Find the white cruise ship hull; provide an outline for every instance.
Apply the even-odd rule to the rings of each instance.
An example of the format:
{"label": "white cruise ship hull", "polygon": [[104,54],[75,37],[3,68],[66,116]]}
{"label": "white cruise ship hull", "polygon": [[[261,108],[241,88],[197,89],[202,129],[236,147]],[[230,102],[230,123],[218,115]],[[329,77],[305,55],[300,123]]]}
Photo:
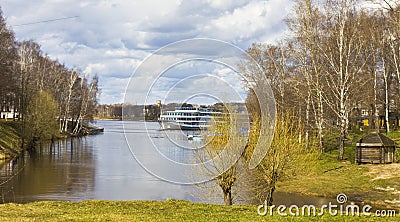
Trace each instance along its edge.
{"label": "white cruise ship hull", "polygon": [[163,130],[198,130],[207,129],[208,127],[208,125],[192,125],[184,124],[176,122],[172,122],[160,121],[159,122]]}
{"label": "white cruise ship hull", "polygon": [[198,108],[191,106],[188,107],[178,107],[173,111],[167,111],[163,114],[161,114],[159,118],[159,122],[161,126],[164,130],[199,130],[208,129],[211,119],[222,114],[219,112],[215,112],[209,109],[205,108]]}

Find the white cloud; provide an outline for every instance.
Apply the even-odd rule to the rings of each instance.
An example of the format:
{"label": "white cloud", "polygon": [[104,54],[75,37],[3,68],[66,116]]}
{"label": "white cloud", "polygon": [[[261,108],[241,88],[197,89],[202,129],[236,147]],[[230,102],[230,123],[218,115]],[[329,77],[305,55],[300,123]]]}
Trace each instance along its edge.
{"label": "white cloud", "polygon": [[206,2],[212,7],[221,10],[229,10],[236,7],[241,6],[248,2],[247,0],[207,0]]}
{"label": "white cloud", "polygon": [[[210,33],[216,38],[217,38],[232,42],[242,47],[244,43],[248,45],[255,41],[265,41],[270,42],[274,41],[275,33],[279,32],[280,35],[284,29],[283,21],[288,11],[291,1],[289,0],[272,0],[270,1],[254,1],[235,9],[230,13],[225,14],[212,20],[203,27],[204,33]],[[275,30],[278,24],[279,29]]]}
{"label": "white cloud", "polygon": [[[101,103],[113,103],[117,101],[121,102],[127,80],[138,65],[153,51],[172,42],[188,38],[202,37],[207,38],[214,38],[234,43],[243,49],[249,47],[252,42],[272,42],[281,37],[285,29],[283,19],[292,4],[291,0],[248,1],[242,0],[169,0],[165,1],[153,0],[139,1],[109,0],[37,0],[33,1],[15,0],[3,0],[0,4],[8,23],[15,32],[18,40],[25,40],[32,39],[40,43],[44,52],[70,67],[78,68],[86,73],[99,75],[103,90],[100,100]],[[199,71],[202,67],[194,67],[195,71]],[[68,18],[60,20],[53,19]]]}

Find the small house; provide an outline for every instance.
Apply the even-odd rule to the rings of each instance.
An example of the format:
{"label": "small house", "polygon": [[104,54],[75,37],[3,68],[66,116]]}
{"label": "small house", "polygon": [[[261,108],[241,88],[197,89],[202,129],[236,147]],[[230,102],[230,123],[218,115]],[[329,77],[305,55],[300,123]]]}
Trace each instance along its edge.
{"label": "small house", "polygon": [[394,141],[380,133],[375,132],[369,134],[358,141],[356,145],[355,154],[355,162],[359,164],[364,163],[391,163],[395,162],[396,155],[395,154],[396,145]]}

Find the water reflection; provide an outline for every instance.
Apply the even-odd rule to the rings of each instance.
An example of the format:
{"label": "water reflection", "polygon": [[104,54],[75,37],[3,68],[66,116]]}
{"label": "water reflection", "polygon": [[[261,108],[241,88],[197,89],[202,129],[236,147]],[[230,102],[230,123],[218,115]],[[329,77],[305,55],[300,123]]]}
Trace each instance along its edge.
{"label": "water reflection", "polygon": [[17,159],[6,164],[1,171],[1,181],[6,182],[1,187],[3,202],[25,202],[35,200],[62,199],[65,200],[78,200],[82,198],[82,194],[89,195],[93,194],[94,186],[95,171],[94,166],[95,160],[93,155],[91,142],[82,138],[73,138],[75,139],[61,140],[53,144],[44,144],[34,152],[25,153]]}
{"label": "water reflection", "polygon": [[[14,161],[5,163],[0,169],[0,183],[2,202],[17,202],[21,203],[39,200],[66,200],[77,201],[91,199],[124,200],[141,199],[163,199],[172,198],[196,201],[191,194],[192,187],[173,184],[157,179],[145,171],[134,159],[126,143],[122,121],[98,121],[98,125],[105,128],[104,134],[79,138],[60,140],[53,144],[44,144],[36,152],[26,153]],[[161,147],[160,151],[169,158],[183,162],[187,160],[190,153],[181,150],[174,146],[170,146],[169,141],[156,123],[147,123],[150,137]],[[147,149],[153,144],[146,144],[142,142],[147,133],[142,122],[129,122],[125,127],[125,131],[132,139],[136,140],[140,149]],[[180,172],[170,172],[175,175]]]}

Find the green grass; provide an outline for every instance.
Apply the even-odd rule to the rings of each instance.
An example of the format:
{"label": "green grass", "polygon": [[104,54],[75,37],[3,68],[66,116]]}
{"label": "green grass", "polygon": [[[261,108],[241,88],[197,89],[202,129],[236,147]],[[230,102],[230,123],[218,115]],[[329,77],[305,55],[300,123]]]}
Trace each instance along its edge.
{"label": "green grass", "polygon": [[395,141],[398,147],[397,146],[396,153],[397,157],[397,161],[400,162],[400,131],[396,131],[392,132],[386,135],[390,138]]}
{"label": "green grass", "polygon": [[336,158],[336,154],[325,154],[321,157],[317,157],[316,155],[308,157],[308,159],[299,163],[303,165],[298,168],[306,169],[297,174],[294,179],[287,180],[279,183],[278,186],[278,190],[293,193],[299,193],[307,195],[329,197],[336,197],[337,194],[341,193],[345,193],[348,195],[356,195],[358,196],[363,193],[373,190],[376,185],[370,180],[373,178],[365,175],[368,171],[368,167],[353,164],[349,161],[339,162]]}
{"label": "green grass", "polygon": [[20,134],[20,129],[21,127],[20,122],[14,121],[10,121],[0,120],[0,159],[2,159],[15,156],[19,154],[21,150],[20,149],[21,145]]}
{"label": "green grass", "polygon": [[[377,165],[365,164],[359,165],[355,164],[355,153],[354,151],[356,142],[364,136],[366,132],[360,132],[356,133],[350,133],[346,144],[343,161],[337,161],[338,152],[337,149],[338,144],[335,145],[334,139],[337,134],[328,135],[328,143],[329,151],[320,156],[316,154],[306,154],[298,163],[299,172],[292,178],[278,182],[277,191],[292,193],[298,193],[306,195],[334,198],[340,193],[345,193],[350,199],[361,200],[367,203],[380,207],[392,207],[384,203],[387,193],[377,190],[378,187],[385,187],[390,186],[400,191],[400,172],[395,171],[391,172],[391,178],[374,179],[375,177],[369,174],[370,170],[385,165]],[[400,132],[394,132],[387,135],[398,143],[400,142]],[[397,148],[397,156],[400,153]],[[331,148],[336,145],[336,148]]]}
{"label": "green grass", "polygon": [[391,132],[387,134],[386,133],[382,133],[385,135],[397,142],[400,142],[400,131],[393,131],[395,132]]}
{"label": "green grass", "polygon": [[358,217],[346,216],[332,216],[327,212],[322,216],[312,217],[314,216],[289,216],[285,217],[279,215],[275,212],[273,216],[259,216],[257,212],[257,206],[251,206],[247,205],[239,206],[227,206],[198,203],[176,200],[169,200],[165,201],[86,201],[74,203],[68,202],[37,202],[26,204],[4,204],[0,205],[0,220],[3,221],[208,221],[309,221],[378,221],[388,221],[399,220],[399,215],[395,218],[386,217],[386,218],[369,217],[363,216]]}

